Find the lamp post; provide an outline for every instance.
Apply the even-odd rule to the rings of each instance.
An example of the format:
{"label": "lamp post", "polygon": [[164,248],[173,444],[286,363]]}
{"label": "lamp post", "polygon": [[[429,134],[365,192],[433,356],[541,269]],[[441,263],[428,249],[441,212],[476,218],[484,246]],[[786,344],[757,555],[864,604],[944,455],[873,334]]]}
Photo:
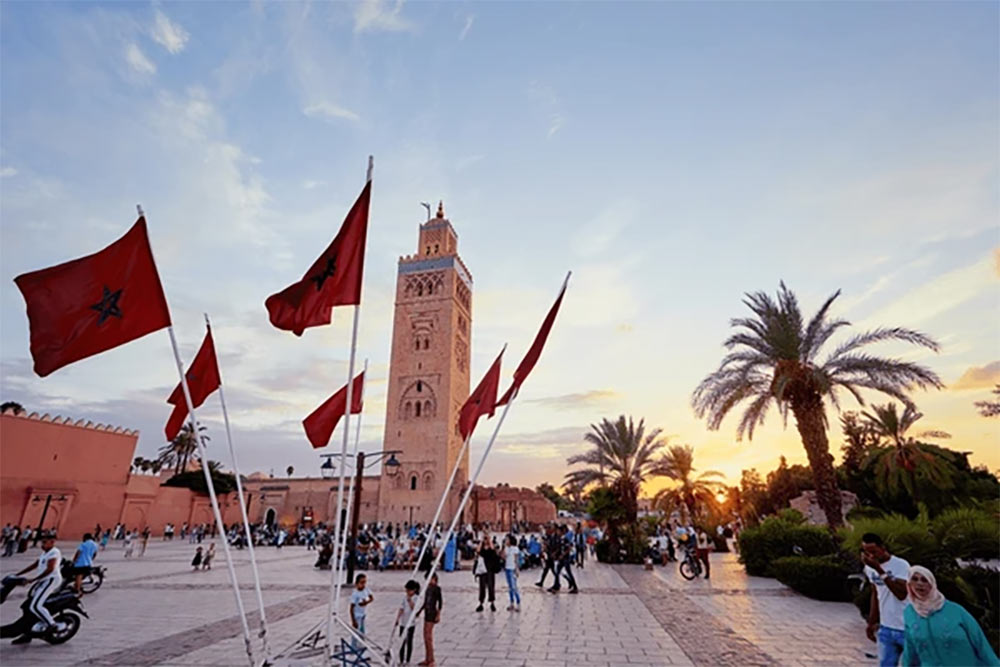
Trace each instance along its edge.
{"label": "lamp post", "polygon": [[[386,450],[369,454],[372,460],[366,464],[366,454],[362,451],[358,451],[356,463],[356,473],[350,533],[350,537],[347,544],[348,553],[347,562],[347,579],[349,583],[353,582],[356,556],[356,544],[360,510],[360,503],[362,490],[364,469],[373,466],[388,457],[384,462],[387,467],[395,468],[401,465],[395,456],[402,450]],[[321,468],[324,478],[332,478],[334,472],[333,457],[341,455],[338,453],[320,455],[326,459]],[[341,525],[344,525],[346,507],[341,517]],[[338,535],[333,539],[339,539]]]}

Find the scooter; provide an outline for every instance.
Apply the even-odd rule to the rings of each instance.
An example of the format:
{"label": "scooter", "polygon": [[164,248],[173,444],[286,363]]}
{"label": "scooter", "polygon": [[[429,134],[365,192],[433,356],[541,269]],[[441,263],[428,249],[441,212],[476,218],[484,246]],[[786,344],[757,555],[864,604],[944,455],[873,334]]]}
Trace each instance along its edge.
{"label": "scooter", "polygon": [[[35,629],[36,624],[42,623],[41,619],[32,612],[30,607],[34,586],[21,606],[22,614],[20,618],[9,624],[0,626],[0,638],[10,638],[27,637],[31,639],[39,638],[52,645],[62,644],[73,638],[79,630],[81,623],[81,616],[89,618],[77,596],[71,590],[62,590],[49,596],[44,605],[55,621],[63,626],[62,630],[48,626],[39,631]],[[6,598],[11,589],[26,582],[24,577],[6,576],[0,583],[0,601]]]}
{"label": "scooter", "polygon": [[[82,593],[87,594],[92,593],[99,589],[103,583],[107,568],[99,566],[91,566],[83,574],[83,578],[81,584],[81,589]],[[67,589],[74,590],[77,568],[74,568],[72,561],[63,558],[61,565],[61,575],[64,581],[62,589]]]}

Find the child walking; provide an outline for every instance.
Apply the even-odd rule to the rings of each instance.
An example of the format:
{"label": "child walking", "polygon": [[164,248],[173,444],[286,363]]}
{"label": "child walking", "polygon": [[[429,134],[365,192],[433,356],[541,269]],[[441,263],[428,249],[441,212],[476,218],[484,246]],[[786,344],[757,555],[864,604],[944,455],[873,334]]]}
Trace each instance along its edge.
{"label": "child walking", "polygon": [[417,664],[421,667],[435,667],[433,639],[434,625],[440,621],[440,617],[443,606],[443,599],[438,582],[438,577],[436,573],[430,578],[426,592],[422,612],[424,616],[424,630],[425,660]]}
{"label": "child walking", "polygon": [[202,551],[202,547],[198,546],[194,557],[191,563],[194,571],[198,571],[203,559]]}
{"label": "child walking", "polygon": [[[353,628],[361,635],[365,635],[365,628],[366,608],[374,599],[373,594],[366,588],[367,578],[365,574],[357,574],[355,590],[352,594],[350,602],[350,616]],[[355,649],[359,649],[359,643],[356,637],[351,641]]]}
{"label": "child walking", "polygon": [[[399,609],[397,615],[396,624],[400,626],[400,635],[403,636],[403,629],[415,607],[416,599],[420,591],[420,587],[419,583],[411,579],[405,583],[405,596]],[[405,638],[400,646],[399,657],[400,664],[409,664],[412,656],[413,642],[415,627],[415,623],[408,628]]]}
{"label": "child walking", "polygon": [[506,610],[511,611],[520,612],[521,598],[518,586],[518,582],[520,551],[518,547],[516,538],[511,534],[508,538],[508,545],[505,550],[505,572],[510,602]]}
{"label": "child walking", "polygon": [[213,541],[209,546],[207,551],[204,556],[202,564],[202,570],[210,570],[212,561],[215,555],[215,544]]}

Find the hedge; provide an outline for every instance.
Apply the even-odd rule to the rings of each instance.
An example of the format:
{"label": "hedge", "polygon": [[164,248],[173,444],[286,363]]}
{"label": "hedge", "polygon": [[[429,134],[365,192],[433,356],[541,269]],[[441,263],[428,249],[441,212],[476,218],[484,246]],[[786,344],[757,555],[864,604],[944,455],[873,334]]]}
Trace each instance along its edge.
{"label": "hedge", "polygon": [[775,559],[769,568],[780,582],[810,598],[829,601],[852,601],[852,594],[848,585],[847,576],[851,573],[850,569],[840,556],[835,554],[819,556],[792,556]]}
{"label": "hedge", "polygon": [[[757,526],[743,530],[738,537],[740,559],[748,574],[755,576],[773,576],[772,565],[775,560],[789,556],[820,556],[837,553],[838,548],[827,528],[798,523],[783,517],[770,517]],[[795,552],[795,547],[799,547],[801,553]]]}

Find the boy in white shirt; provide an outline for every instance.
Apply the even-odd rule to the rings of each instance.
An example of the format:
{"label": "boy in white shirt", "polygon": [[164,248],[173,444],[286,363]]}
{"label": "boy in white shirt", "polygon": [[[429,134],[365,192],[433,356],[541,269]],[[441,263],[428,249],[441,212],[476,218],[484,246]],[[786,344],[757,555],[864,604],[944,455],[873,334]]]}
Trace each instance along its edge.
{"label": "boy in white shirt", "polygon": [[[365,574],[358,574],[356,578],[356,587],[351,596],[350,603],[350,616],[353,628],[361,635],[365,635],[365,628],[366,608],[374,599],[373,594],[366,588],[367,578]],[[357,649],[359,644],[355,638],[352,642],[353,646]]]}
{"label": "boy in white shirt", "polygon": [[[51,534],[45,534],[42,539],[41,546],[43,552],[36,563],[28,566],[16,575],[23,575],[34,569],[35,575],[34,579],[29,579],[24,583],[39,582],[31,593],[32,597],[29,607],[30,611],[41,620],[32,628],[36,632],[43,632],[46,626],[54,627],[59,631],[65,630],[66,625],[59,623],[58,625],[44,605],[49,596],[59,590],[63,582],[60,570],[61,560],[61,552],[55,546],[55,536]],[[31,642],[30,635],[24,635],[11,643],[24,644]]]}
{"label": "boy in white shirt", "polygon": [[908,562],[889,553],[880,537],[872,532],[862,535],[862,560],[864,564],[864,574],[873,585],[866,633],[869,639],[877,642],[880,667],[894,667],[899,663],[905,643],[903,612],[907,601],[907,584],[910,566]]}

